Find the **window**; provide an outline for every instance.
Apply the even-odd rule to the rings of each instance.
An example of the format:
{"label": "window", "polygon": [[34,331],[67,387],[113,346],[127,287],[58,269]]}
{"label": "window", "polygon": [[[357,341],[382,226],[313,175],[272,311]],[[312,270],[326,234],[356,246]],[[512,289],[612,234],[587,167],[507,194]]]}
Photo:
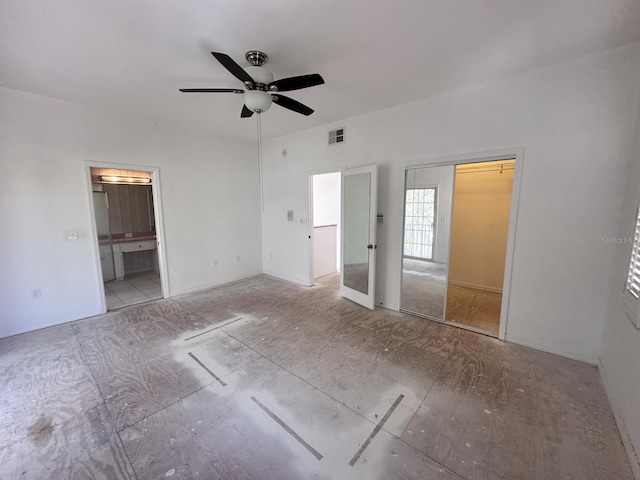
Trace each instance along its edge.
{"label": "window", "polygon": [[405,209],[404,255],[407,257],[429,260],[433,260],[434,227],[436,192],[436,188],[412,188],[406,190]]}
{"label": "window", "polygon": [[636,220],[628,273],[623,296],[623,307],[627,315],[638,328],[640,328],[640,206],[636,212]]}

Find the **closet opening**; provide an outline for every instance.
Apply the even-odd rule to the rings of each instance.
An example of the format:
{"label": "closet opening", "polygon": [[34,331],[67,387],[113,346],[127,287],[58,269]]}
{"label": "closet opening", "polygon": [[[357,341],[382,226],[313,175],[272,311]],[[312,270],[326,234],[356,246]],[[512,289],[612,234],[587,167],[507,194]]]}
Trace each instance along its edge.
{"label": "closet opening", "polygon": [[497,337],[504,337],[510,279],[510,270],[518,195],[514,195],[516,166],[516,155],[494,160],[452,162],[442,165],[407,167],[405,171],[405,190],[401,290],[401,311]]}

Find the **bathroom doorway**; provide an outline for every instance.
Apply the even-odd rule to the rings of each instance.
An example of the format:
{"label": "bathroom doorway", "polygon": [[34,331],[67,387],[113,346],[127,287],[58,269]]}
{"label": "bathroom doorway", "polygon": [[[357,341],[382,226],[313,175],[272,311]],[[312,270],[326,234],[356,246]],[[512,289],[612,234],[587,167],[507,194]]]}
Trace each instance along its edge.
{"label": "bathroom doorway", "polygon": [[100,268],[104,299],[104,310],[109,311],[140,303],[162,298],[166,295],[162,264],[160,234],[157,203],[158,193],[154,184],[154,172],[146,169],[125,169],[102,165],[100,166],[88,166],[91,180],[91,196],[94,218],[95,236],[98,246]]}

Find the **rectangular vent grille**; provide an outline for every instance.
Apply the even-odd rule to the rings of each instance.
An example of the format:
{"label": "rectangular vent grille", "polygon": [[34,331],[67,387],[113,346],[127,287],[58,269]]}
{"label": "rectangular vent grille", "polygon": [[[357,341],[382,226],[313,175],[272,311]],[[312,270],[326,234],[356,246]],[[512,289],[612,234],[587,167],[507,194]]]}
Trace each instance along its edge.
{"label": "rectangular vent grille", "polygon": [[330,145],[334,144],[343,143],[344,141],[345,136],[344,132],[344,128],[340,128],[338,129],[332,130],[328,132],[328,144]]}

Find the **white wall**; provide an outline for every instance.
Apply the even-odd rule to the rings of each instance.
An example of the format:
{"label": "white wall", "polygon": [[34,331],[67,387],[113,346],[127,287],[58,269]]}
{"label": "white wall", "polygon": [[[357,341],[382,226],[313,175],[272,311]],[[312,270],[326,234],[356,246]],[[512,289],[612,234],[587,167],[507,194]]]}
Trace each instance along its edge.
{"label": "white wall", "polygon": [[[606,389],[620,428],[636,477],[640,479],[640,330],[633,325],[622,310],[620,304],[622,288],[626,279],[630,254],[630,243],[607,242],[603,239],[625,239],[633,236],[636,208],[640,202],[640,121],[636,120],[636,141],[634,151],[630,158],[628,181],[624,192],[624,196],[620,196],[618,223],[617,229],[602,231],[601,240],[614,256],[612,279],[605,318],[605,331],[601,354],[600,368]],[[640,119],[640,106],[637,114]]]}
{"label": "white wall", "polygon": [[[614,253],[600,241],[603,232],[616,230],[618,223],[616,212],[632,146],[640,82],[640,43],[546,68],[473,89],[444,95],[266,141],[264,146],[265,208],[263,219],[264,271],[302,284],[308,277],[308,245],[306,224],[286,222],[285,210],[308,211],[308,174],[314,170],[345,165],[350,168],[375,163],[379,168],[379,213],[385,214],[385,223],[378,225],[377,303],[397,310],[399,299],[404,166],[428,162],[437,156],[524,147],[524,159],[506,339],[596,363],[599,356]],[[327,129],[346,126],[347,136],[343,145],[327,147]],[[285,159],[279,155],[283,147],[290,152]]]}
{"label": "white wall", "polygon": [[470,172],[458,169],[456,175],[452,222],[448,282],[458,285],[501,293],[504,281],[505,255],[507,250],[507,242],[514,170]]}
{"label": "white wall", "polygon": [[[341,172],[330,173],[313,175],[312,179],[313,183],[313,227],[319,227],[329,225],[336,225],[335,230],[335,238],[325,238],[330,244],[328,248],[318,242],[318,239],[314,233],[314,258],[317,258],[316,255],[321,257],[320,261],[326,262],[328,256],[332,256],[335,269],[333,267],[319,268],[318,262],[314,259],[314,277],[317,278],[325,274],[332,273],[340,269],[340,263],[341,253],[339,248],[340,242],[341,186]],[[329,252],[335,250],[335,255]],[[323,233],[323,238],[328,236]]]}
{"label": "white wall", "polygon": [[314,226],[334,225],[340,224],[341,176],[340,172],[315,175],[313,177],[313,222]]}
{"label": "white wall", "polygon": [[[84,161],[121,163],[159,168],[170,288],[173,295],[261,272],[259,184],[254,145],[245,146],[170,125],[157,125],[153,121],[96,110],[70,103],[2,88],[0,94],[0,234],[0,337],[98,314],[101,283],[95,259],[94,240],[90,235],[90,206]],[[65,241],[64,231],[74,229],[80,234],[77,241]],[[41,288],[42,298],[35,300],[30,298],[31,288]],[[218,258],[219,266],[212,268],[212,258]],[[241,255],[241,262],[235,263],[235,255]]]}

